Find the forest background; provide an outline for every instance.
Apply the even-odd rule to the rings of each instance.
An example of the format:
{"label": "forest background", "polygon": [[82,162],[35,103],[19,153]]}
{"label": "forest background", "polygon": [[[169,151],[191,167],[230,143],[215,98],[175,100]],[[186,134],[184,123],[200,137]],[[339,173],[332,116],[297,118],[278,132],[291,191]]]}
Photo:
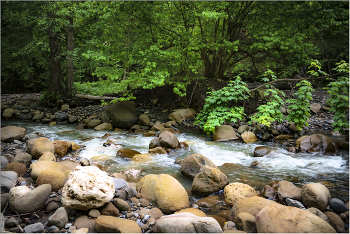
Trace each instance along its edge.
{"label": "forest background", "polygon": [[[144,1],[140,2],[126,1],[87,1],[83,2],[67,1],[50,2],[46,1],[30,2],[7,1],[1,3],[1,83],[2,93],[11,93],[20,91],[43,92],[43,103],[49,104],[58,99],[74,102],[75,94],[104,95],[111,95],[119,97],[118,101],[133,99],[134,91],[138,89],[154,89],[160,86],[171,85],[173,92],[181,98],[185,96],[191,84],[207,84],[208,94],[201,113],[197,118],[198,122],[206,131],[211,132],[215,126],[241,118],[245,113],[236,103],[246,98],[249,93],[246,83],[278,81],[287,78],[299,80],[303,79],[325,77],[317,81],[321,87],[333,88],[331,100],[338,106],[336,112],[346,111],[348,107],[348,75],[349,49],[349,1],[193,1]],[[280,117],[277,108],[282,104],[278,90],[271,86],[264,92],[272,97],[270,104],[263,106],[254,120],[267,125]],[[301,126],[306,123],[307,112],[300,100],[310,100],[307,93],[312,91],[311,84],[305,81],[297,86],[306,94],[290,104],[300,116],[293,116],[290,120]],[[211,85],[223,80],[229,85],[216,91]],[[339,129],[348,128],[348,123],[343,123]],[[341,116],[338,123],[346,121]]]}

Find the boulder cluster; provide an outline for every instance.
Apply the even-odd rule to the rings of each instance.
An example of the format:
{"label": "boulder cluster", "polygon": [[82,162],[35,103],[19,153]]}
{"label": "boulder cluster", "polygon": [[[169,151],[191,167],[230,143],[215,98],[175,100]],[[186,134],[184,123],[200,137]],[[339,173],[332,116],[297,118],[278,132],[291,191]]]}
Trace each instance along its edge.
{"label": "boulder cluster", "polygon": [[[319,183],[310,183],[299,187],[288,181],[273,181],[263,187],[262,191],[257,191],[247,183],[229,183],[227,176],[210,160],[202,154],[192,154],[176,162],[181,165],[180,172],[192,181],[191,190],[187,191],[176,178],[167,174],[149,174],[135,180],[130,177],[133,171],[108,174],[105,169],[95,162],[99,160],[108,160],[108,156],[102,155],[87,159],[76,157],[83,146],[67,141],[52,141],[41,134],[26,134],[26,129],[13,126],[1,127],[1,144],[9,144],[13,154],[6,153],[1,156],[1,200],[0,231],[35,233],[43,232],[56,233],[112,233],[127,232],[131,233],[170,232],[208,232],[212,233],[229,232],[315,232],[348,232],[349,220],[349,203],[336,198],[332,198],[327,187]],[[66,104],[53,113],[30,110],[32,103],[23,100],[10,108],[2,107],[3,118],[10,118],[15,115],[23,118],[51,124],[82,122],[77,128],[92,128],[97,131],[106,130],[117,131],[121,128],[155,137],[149,142],[149,153],[143,154],[132,149],[124,148],[112,134],[107,133],[101,138],[106,139],[104,146],[116,150],[116,156],[138,163],[144,163],[155,159],[157,154],[167,154],[174,150],[189,147],[189,142],[179,142],[176,136],[180,132],[176,127],[195,116],[195,111],[189,108],[173,111],[169,116],[170,121],[163,123],[149,117],[146,112],[138,116],[133,102],[116,103],[89,116],[75,116]],[[215,129],[212,140],[219,141],[241,140],[246,143],[272,139],[290,147],[289,152],[297,152],[329,154],[337,152],[341,146],[345,147],[346,143],[335,142],[326,136],[318,134],[307,136],[300,136],[300,132],[278,128],[269,128],[255,123],[251,126],[245,125],[237,126],[223,125]],[[255,148],[254,157],[263,157],[276,151],[272,148],[264,146]],[[191,200],[189,195],[193,193],[205,198],[198,200]]]}
{"label": "boulder cluster", "polygon": [[[202,154],[192,154],[179,161],[181,174],[192,180],[191,191],[186,191],[179,181],[169,174],[147,174],[135,183],[128,180],[126,173],[114,173],[110,175],[92,160],[82,159],[75,161],[72,155],[80,150],[81,146],[73,142],[59,141],[52,141],[45,137],[34,134],[26,134],[26,129],[9,125],[1,129],[1,138],[3,143],[20,144],[26,148],[16,149],[14,158],[9,154],[1,156],[2,163],[1,178],[1,231],[18,232],[56,232],[83,233],[130,232],[134,233],[151,232],[208,232],[212,233],[233,232],[347,232],[349,215],[348,203],[336,198],[332,198],[327,187],[319,183],[304,184],[301,188],[288,181],[274,181],[264,186],[263,190],[259,192],[249,185],[242,183],[229,183],[227,176],[210,160]],[[108,140],[104,145],[115,148],[117,157],[141,163],[151,159],[158,153],[163,154],[178,149],[188,144],[178,141],[175,130],[171,128],[165,128],[156,132],[158,136],[150,141],[150,151],[149,155],[125,148],[109,133],[102,137]],[[323,152],[329,152],[326,143],[318,143],[314,139],[325,140],[323,136],[316,135],[309,145]],[[253,156],[262,156],[273,153],[274,149],[257,147]],[[298,149],[303,152],[314,152],[315,150],[306,150],[304,143],[305,136],[296,141]],[[189,193],[197,194],[205,198],[196,201],[190,200]],[[158,152],[151,152],[151,149],[159,148]],[[331,142],[327,144],[334,148],[335,144]]]}

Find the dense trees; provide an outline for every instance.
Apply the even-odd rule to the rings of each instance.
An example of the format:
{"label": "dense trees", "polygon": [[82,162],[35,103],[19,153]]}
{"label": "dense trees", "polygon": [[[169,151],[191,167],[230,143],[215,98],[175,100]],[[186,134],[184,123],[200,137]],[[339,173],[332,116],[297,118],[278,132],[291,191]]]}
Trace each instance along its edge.
{"label": "dense trees", "polygon": [[97,95],[112,93],[124,93],[126,97],[131,95],[133,90],[139,88],[149,89],[166,84],[173,84],[175,93],[182,96],[188,83],[194,80],[233,77],[227,74],[239,75],[243,81],[258,82],[267,69],[273,70],[276,76],[282,78],[294,76],[300,67],[306,66],[311,59],[318,59],[330,74],[336,63],[342,60],[348,61],[348,2],[309,2],[291,1],[275,2],[253,1],[230,1],[178,2],[148,1],[144,2],[120,1],[103,2],[98,1],[76,2],[14,2],[2,2],[2,86],[10,85],[15,80],[21,80],[28,85],[35,82],[32,88],[41,87],[47,91],[47,97],[66,97],[72,94],[71,90],[76,92]]}

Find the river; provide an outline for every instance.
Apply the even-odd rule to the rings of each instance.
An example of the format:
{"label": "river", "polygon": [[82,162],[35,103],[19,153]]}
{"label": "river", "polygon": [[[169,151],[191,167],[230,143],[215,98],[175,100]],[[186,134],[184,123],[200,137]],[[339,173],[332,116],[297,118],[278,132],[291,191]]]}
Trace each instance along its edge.
{"label": "river", "polygon": [[[42,133],[51,140],[72,141],[80,145],[87,146],[76,155],[67,156],[64,158],[75,157],[86,158],[90,160],[94,157],[103,155],[108,156],[106,160],[92,161],[101,165],[109,173],[127,171],[129,175],[141,173],[141,175],[152,174],[169,174],[175,177],[187,190],[191,190],[192,181],[181,174],[179,165],[175,163],[176,158],[182,159],[191,154],[198,153],[204,155],[216,164],[228,177],[230,183],[239,182],[247,184],[259,191],[272,180],[285,180],[290,181],[300,188],[305,184],[318,182],[324,184],[330,190],[332,197],[339,198],[346,202],[349,198],[349,151],[343,150],[335,155],[323,155],[315,153],[310,154],[302,153],[290,153],[279,145],[272,142],[264,142],[260,141],[248,144],[238,141],[224,142],[204,141],[208,137],[203,133],[194,133],[189,130],[177,135],[179,141],[186,141],[190,147],[166,154],[160,154],[152,156],[152,161],[145,163],[138,163],[120,158],[116,156],[117,149],[102,146],[108,140],[100,138],[108,132],[113,135],[113,139],[119,139],[124,148],[132,149],[147,154],[149,144],[153,137],[144,137],[142,133],[135,134],[125,131],[121,132],[101,131],[96,131],[92,129],[76,130],[74,125],[50,125],[28,121],[13,120],[2,122],[6,126],[17,126],[26,128],[27,134],[38,132]],[[265,145],[275,149],[275,153],[264,157],[253,157],[255,147]],[[190,198],[195,201],[201,197],[191,193]],[[259,163],[253,168],[250,164],[255,161]],[[91,137],[95,138],[87,141],[82,140]]]}

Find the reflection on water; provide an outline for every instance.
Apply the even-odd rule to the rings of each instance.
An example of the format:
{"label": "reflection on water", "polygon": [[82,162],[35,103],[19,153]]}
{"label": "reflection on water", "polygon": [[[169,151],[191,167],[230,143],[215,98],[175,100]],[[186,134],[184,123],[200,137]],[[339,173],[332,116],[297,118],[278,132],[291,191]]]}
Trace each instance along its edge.
{"label": "reflection on water", "polygon": [[[186,190],[191,190],[192,181],[181,174],[179,165],[175,163],[175,159],[182,159],[191,154],[198,153],[204,155],[216,164],[228,177],[230,182],[239,182],[248,184],[259,191],[271,180],[284,180],[291,181],[296,185],[300,187],[307,183],[319,182],[327,186],[333,196],[347,201],[349,194],[349,151],[342,151],[337,155],[305,154],[301,153],[293,154],[273,143],[257,142],[246,144],[238,141],[228,142],[222,142],[204,141],[206,135],[188,132],[177,135],[179,141],[187,141],[189,148],[171,152],[171,154],[153,155],[152,160],[144,163],[136,163],[132,161],[116,157],[117,148],[102,146],[108,140],[100,138],[108,132],[112,134],[110,138],[119,139],[118,143],[124,147],[138,151],[143,154],[148,152],[149,143],[153,137],[143,137],[142,133],[136,134],[125,132],[96,131],[92,129],[76,130],[74,125],[56,125],[52,126],[30,122],[18,121],[5,121],[4,126],[12,125],[26,128],[28,133],[40,132],[51,140],[73,141],[86,147],[79,153],[79,157],[90,159],[95,163],[99,164],[111,174],[115,172],[128,171],[128,178],[136,181],[146,174],[170,174],[182,183]],[[276,153],[262,157],[252,157],[255,147],[265,145],[276,149]],[[87,138],[94,138],[90,140],[82,141]]]}

